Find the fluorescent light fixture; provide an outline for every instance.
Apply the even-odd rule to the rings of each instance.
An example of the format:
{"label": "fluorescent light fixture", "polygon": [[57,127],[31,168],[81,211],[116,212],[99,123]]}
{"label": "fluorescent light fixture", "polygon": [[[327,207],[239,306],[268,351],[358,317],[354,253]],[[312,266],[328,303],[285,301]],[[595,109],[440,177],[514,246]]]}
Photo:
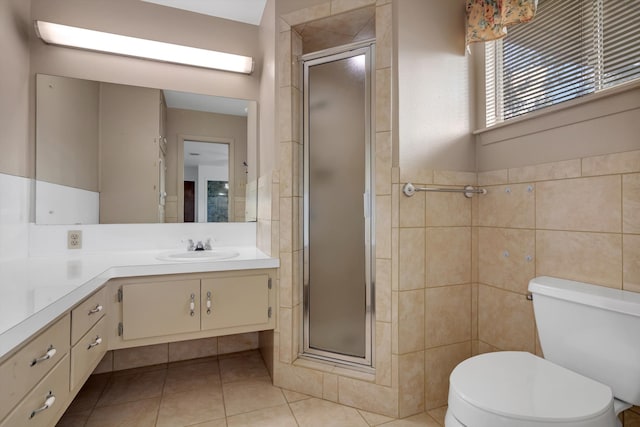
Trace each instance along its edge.
{"label": "fluorescent light fixture", "polygon": [[254,62],[252,57],[238,55],[197,48],[108,33],[41,21],[35,21],[34,23],[37,34],[45,43],[141,58],[213,69],[249,74],[253,71]]}

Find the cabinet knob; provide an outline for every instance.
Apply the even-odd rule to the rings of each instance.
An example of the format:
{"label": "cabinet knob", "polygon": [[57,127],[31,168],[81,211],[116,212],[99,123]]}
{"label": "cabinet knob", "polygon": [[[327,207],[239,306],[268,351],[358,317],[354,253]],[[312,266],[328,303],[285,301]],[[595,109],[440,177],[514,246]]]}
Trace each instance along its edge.
{"label": "cabinet knob", "polygon": [[212,294],[211,291],[208,291],[207,294],[207,299],[206,303],[207,311],[207,315],[210,315],[211,313],[212,302],[211,299]]}
{"label": "cabinet knob", "polygon": [[190,296],[190,305],[189,303],[190,311],[190,316],[192,316],[192,318],[195,314],[195,294],[192,293]]}
{"label": "cabinet knob", "polygon": [[50,408],[55,402],[56,398],[55,397],[51,391],[50,390],[48,394],[47,394],[45,402],[44,402],[43,406],[32,411],[29,417],[29,419],[31,419],[39,413]]}

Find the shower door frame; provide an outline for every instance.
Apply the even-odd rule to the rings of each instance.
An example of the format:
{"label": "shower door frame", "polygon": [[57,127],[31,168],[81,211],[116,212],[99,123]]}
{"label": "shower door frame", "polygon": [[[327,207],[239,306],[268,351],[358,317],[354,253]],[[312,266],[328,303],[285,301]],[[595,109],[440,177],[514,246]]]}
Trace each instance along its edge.
{"label": "shower door frame", "polygon": [[[372,114],[374,102],[375,72],[374,74],[375,39],[362,41],[300,56],[303,88],[303,167],[303,325],[299,356],[347,365],[364,370],[375,367],[375,353],[373,349],[375,345],[375,267],[375,210],[374,206],[375,196],[375,152],[371,135],[374,135]],[[310,347],[309,332],[310,318],[309,241],[309,146],[309,68],[316,65],[340,60],[365,54],[365,192],[362,196],[365,220],[365,240],[362,245],[365,252],[365,357],[358,357],[317,349]]]}

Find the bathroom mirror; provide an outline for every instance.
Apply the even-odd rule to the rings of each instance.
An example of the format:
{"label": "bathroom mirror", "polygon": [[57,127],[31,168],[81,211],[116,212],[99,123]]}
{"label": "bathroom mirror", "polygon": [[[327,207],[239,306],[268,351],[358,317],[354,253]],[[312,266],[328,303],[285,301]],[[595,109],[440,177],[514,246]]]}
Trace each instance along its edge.
{"label": "bathroom mirror", "polygon": [[80,224],[255,221],[257,204],[257,130],[257,103],[252,100],[244,100],[38,74],[36,78],[36,224]]}

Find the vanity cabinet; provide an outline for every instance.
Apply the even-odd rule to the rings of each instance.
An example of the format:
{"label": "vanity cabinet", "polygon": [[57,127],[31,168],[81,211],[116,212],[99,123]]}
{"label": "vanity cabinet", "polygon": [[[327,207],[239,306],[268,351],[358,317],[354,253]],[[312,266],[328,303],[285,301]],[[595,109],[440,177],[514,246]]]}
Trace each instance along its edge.
{"label": "vanity cabinet", "polygon": [[200,297],[200,280],[176,280],[175,281],[138,283],[123,285],[121,289],[122,295],[122,332],[123,339],[128,340],[199,331],[200,327],[199,301]]}
{"label": "vanity cabinet", "polygon": [[[24,398],[26,394],[56,366],[65,361],[68,373],[68,360],[70,328],[70,315],[67,314],[29,342],[6,361],[0,365],[0,415],[1,420]],[[9,424],[5,423],[0,425],[15,426],[25,423]],[[66,393],[69,391],[67,374]],[[45,399],[43,398],[37,403],[42,404]],[[34,409],[42,405],[35,405]]]}
{"label": "vanity cabinet", "polygon": [[148,278],[118,279],[111,281],[108,286],[112,307],[109,311],[116,314],[109,320],[109,348],[114,349],[256,331],[275,329],[275,320],[271,310],[275,305],[275,293],[272,287],[273,270],[237,271],[168,276],[152,280]]}

